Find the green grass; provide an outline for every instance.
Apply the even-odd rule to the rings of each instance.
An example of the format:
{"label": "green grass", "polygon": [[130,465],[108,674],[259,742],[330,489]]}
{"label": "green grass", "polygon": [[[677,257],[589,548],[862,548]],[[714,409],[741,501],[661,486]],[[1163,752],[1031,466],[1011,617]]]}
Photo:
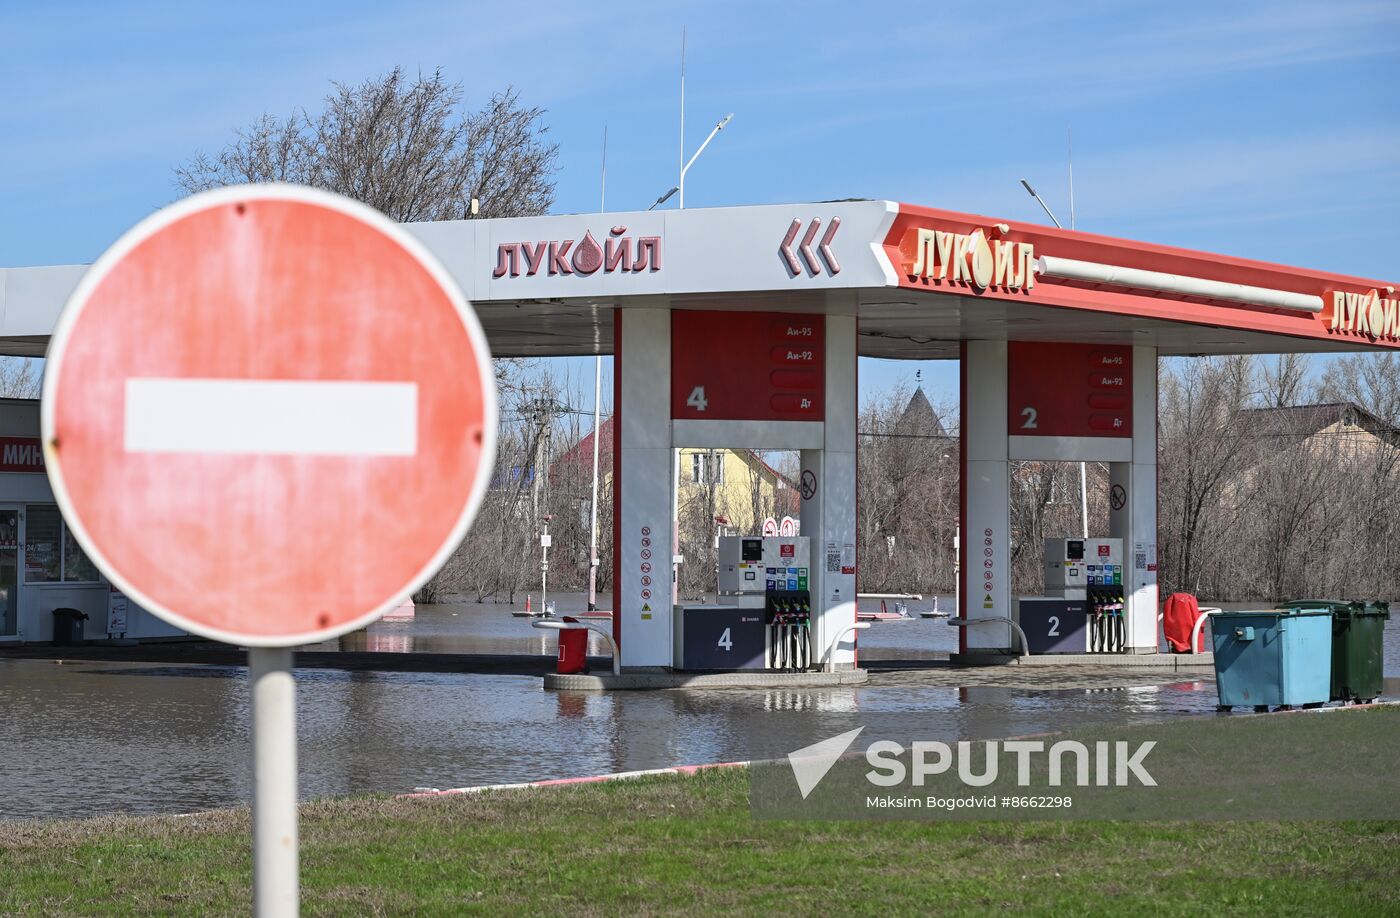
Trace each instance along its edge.
{"label": "green grass", "polygon": [[[426,799],[350,798],[313,802],[302,809],[302,901],[305,914],[713,914],[719,912],[800,914],[983,913],[1013,910],[1045,914],[1395,914],[1400,911],[1400,822],[1195,823],[1066,822],[1062,823],[770,822],[749,817],[747,773],[734,769],[616,783]],[[243,808],[181,817],[141,817],[0,824],[0,914],[102,913],[247,914],[250,908],[249,815]]]}

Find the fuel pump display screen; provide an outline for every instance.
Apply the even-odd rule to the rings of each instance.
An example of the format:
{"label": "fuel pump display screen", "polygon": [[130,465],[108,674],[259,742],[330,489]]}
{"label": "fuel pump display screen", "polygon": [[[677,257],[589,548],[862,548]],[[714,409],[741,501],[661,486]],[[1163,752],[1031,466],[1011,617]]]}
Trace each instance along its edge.
{"label": "fuel pump display screen", "polygon": [[1068,540],[1066,544],[1066,556],[1065,560],[1076,561],[1083,560],[1084,556],[1084,542],[1077,540]]}

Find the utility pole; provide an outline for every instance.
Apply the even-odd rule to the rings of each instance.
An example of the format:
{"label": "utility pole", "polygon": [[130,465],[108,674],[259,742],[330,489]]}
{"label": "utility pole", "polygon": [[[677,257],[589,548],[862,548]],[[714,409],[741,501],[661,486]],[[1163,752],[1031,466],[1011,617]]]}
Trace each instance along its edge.
{"label": "utility pole", "polygon": [[551,539],[548,528],[551,517],[548,513],[541,514],[542,495],[547,509],[547,494],[543,493],[549,453],[549,445],[552,434],[552,415],[555,405],[549,397],[540,397],[534,401],[535,420],[538,425],[531,473],[532,521],[538,534],[541,548],[541,614],[547,617],[549,613],[547,593],[548,555]]}
{"label": "utility pole", "polygon": [[595,362],[594,412],[593,417],[593,469],[591,503],[591,521],[588,610],[595,611],[597,607],[597,577],[599,564],[598,549],[598,510],[600,443],[601,438],[600,421],[601,375],[601,356],[596,356]]}
{"label": "utility pole", "polygon": [[532,522],[538,523],[540,519],[540,507],[550,439],[552,432],[552,416],[553,404],[547,397],[535,400],[534,407],[535,420],[538,426],[531,472],[531,490]]}

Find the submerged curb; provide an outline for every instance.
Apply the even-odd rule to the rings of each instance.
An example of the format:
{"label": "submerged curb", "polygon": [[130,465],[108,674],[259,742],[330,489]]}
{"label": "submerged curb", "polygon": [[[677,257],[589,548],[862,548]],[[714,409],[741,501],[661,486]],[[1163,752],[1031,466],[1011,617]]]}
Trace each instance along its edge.
{"label": "submerged curb", "polygon": [[474,794],[490,791],[495,791],[550,787],[618,781],[650,776],[669,775],[693,776],[701,771],[726,768],[745,768],[751,764],[748,760],[722,763],[674,766],[669,768],[649,769],[599,775],[528,782],[474,786],[450,789],[418,788],[410,793],[396,795],[396,799],[405,799]]}
{"label": "submerged curb", "polygon": [[869,679],[869,671],[862,669],[849,669],[832,672],[731,672],[715,673],[627,672],[619,675],[605,674],[545,674],[543,683],[545,690],[588,691],[742,688],[815,688],[865,684]]}
{"label": "submerged curb", "polygon": [[[665,768],[639,770],[599,775],[515,783],[483,785],[448,789],[416,788],[413,792],[395,795],[395,799],[407,799],[476,794],[491,791],[543,788],[627,780],[649,776],[672,775],[693,776],[701,771],[729,768],[747,768],[756,763],[748,760],[718,763],[674,766]],[[1400,700],[1380,700],[1367,704],[1331,705],[1313,709],[1298,709],[1242,714],[1232,718],[1273,716],[1279,714],[1314,714],[1365,709],[1400,705]],[[1061,735],[1061,730],[1005,738],[1019,740]],[[842,758],[854,757],[859,753],[847,753]],[[773,764],[778,760],[772,760],[761,764]],[[1201,717],[1214,716],[1202,713]]]}

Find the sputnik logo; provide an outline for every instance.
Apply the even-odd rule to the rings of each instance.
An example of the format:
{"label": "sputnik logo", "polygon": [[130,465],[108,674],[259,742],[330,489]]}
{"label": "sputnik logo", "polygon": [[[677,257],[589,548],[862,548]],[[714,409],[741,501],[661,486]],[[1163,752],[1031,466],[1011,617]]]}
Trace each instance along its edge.
{"label": "sputnik logo", "polygon": [[791,752],[787,756],[802,797],[805,800],[848,749],[865,728],[863,726]]}

